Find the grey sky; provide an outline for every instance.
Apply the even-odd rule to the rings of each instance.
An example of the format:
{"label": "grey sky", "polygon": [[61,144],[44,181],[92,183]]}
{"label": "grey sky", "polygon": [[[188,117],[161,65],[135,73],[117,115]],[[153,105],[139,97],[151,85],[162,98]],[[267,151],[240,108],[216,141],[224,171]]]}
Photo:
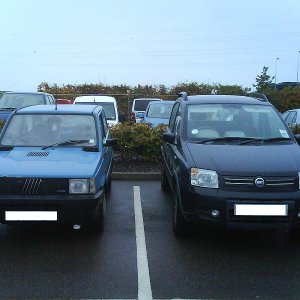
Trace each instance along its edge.
{"label": "grey sky", "polygon": [[185,0],[126,0],[88,0],[82,1],[72,0],[0,0],[1,17],[0,22],[0,90],[36,90],[39,83],[44,82],[62,84],[96,83],[117,84],[164,84],[171,86],[180,82],[191,81],[227,84],[235,84],[251,87],[264,65],[268,66],[270,75],[275,75],[275,61],[278,56],[277,71],[277,82],[286,81],[296,81],[298,52],[300,48],[300,2],[295,0],[276,1],[250,0]]}

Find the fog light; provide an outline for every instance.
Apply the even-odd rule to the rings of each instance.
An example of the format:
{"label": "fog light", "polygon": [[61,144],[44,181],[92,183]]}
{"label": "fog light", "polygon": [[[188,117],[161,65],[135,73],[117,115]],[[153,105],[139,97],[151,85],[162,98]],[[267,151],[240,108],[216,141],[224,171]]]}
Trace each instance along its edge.
{"label": "fog light", "polygon": [[219,212],[218,210],[213,210],[212,212],[211,210],[211,215],[214,217],[218,217],[220,213]]}
{"label": "fog light", "polygon": [[80,225],[76,224],[74,224],[73,227],[74,230],[78,230],[82,227]]}
{"label": "fog light", "polygon": [[298,212],[298,218],[300,218],[300,212]]}

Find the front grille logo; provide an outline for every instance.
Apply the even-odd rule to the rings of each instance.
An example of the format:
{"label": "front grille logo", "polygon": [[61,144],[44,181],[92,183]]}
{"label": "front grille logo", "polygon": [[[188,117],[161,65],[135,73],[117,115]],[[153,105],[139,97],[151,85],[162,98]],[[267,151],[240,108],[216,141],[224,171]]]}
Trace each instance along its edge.
{"label": "front grille logo", "polygon": [[254,182],[257,187],[259,188],[263,188],[265,186],[265,182],[263,178],[259,177],[257,178],[256,178]]}

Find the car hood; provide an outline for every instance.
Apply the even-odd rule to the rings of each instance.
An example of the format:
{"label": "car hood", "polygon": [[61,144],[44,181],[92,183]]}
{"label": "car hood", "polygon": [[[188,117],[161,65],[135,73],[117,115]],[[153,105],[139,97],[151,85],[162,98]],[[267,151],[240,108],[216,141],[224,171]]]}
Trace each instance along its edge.
{"label": "car hood", "polygon": [[285,175],[295,174],[295,172],[300,172],[300,148],[296,143],[288,144],[279,144],[254,146],[246,145],[210,145],[186,143],[196,167],[218,171],[217,172],[222,175],[264,175],[271,174],[275,176],[278,175]]}
{"label": "car hood", "polygon": [[16,147],[10,151],[0,151],[0,160],[1,172],[0,176],[17,177],[45,177],[68,178],[87,178],[94,177],[98,166],[101,162],[101,152],[89,152],[83,151],[80,147],[76,148],[58,147],[50,149],[42,150],[38,147]]}

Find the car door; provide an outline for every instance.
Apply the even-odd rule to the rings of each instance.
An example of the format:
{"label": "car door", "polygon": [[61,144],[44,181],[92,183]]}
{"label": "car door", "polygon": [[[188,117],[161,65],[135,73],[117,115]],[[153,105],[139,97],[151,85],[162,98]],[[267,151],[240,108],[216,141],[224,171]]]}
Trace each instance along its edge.
{"label": "car door", "polygon": [[165,160],[166,170],[166,174],[169,180],[169,182],[173,182],[174,170],[175,166],[176,168],[177,160],[177,148],[179,139],[181,124],[181,111],[180,104],[179,102],[174,105],[174,106],[172,111],[168,129],[168,132],[172,133],[175,135],[175,139],[174,144],[166,143],[164,143],[163,148],[163,159]]}

